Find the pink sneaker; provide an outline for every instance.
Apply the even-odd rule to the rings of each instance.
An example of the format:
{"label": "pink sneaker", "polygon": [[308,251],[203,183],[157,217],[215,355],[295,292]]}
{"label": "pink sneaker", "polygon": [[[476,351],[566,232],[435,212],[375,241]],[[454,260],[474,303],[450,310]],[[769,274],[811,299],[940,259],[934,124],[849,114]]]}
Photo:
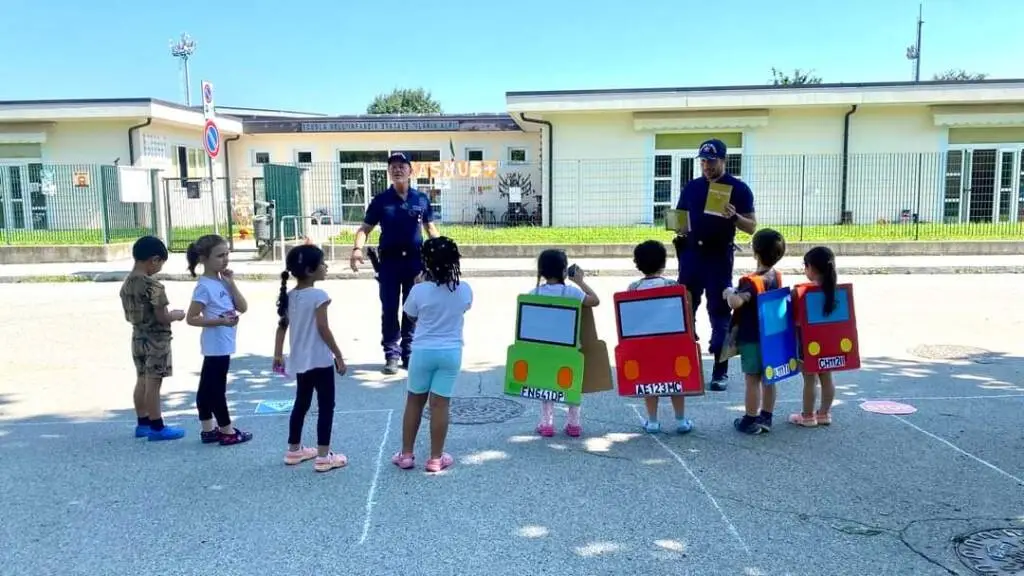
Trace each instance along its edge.
{"label": "pink sneaker", "polygon": [[453,465],[454,461],[453,457],[447,453],[442,453],[441,457],[436,459],[429,459],[425,466],[426,471],[430,473],[436,473],[446,469]]}
{"label": "pink sneaker", "polygon": [[817,418],[813,415],[804,415],[800,413],[794,413],[789,416],[789,422],[796,425],[804,427],[816,427],[818,424]]}
{"label": "pink sneaker", "polygon": [[394,454],[392,458],[392,462],[401,469],[406,470],[410,469],[414,467],[414,460],[415,456],[411,453],[403,453],[400,451]]}
{"label": "pink sneaker", "polygon": [[300,447],[299,449],[294,451],[290,450],[286,451],[284,462],[288,465],[296,465],[308,460],[315,458],[317,455],[317,451],[315,448],[307,447]]}
{"label": "pink sneaker", "polygon": [[326,472],[336,468],[344,467],[347,463],[347,459],[345,455],[338,453],[329,452],[325,457],[316,457],[314,464],[314,470],[317,472]]}
{"label": "pink sneaker", "polygon": [[817,423],[822,426],[828,426],[832,424],[832,417],[830,412],[817,412],[816,417]]}
{"label": "pink sneaker", "polygon": [[537,426],[536,430],[539,435],[543,437],[554,437],[554,431],[553,424],[548,424],[542,423]]}

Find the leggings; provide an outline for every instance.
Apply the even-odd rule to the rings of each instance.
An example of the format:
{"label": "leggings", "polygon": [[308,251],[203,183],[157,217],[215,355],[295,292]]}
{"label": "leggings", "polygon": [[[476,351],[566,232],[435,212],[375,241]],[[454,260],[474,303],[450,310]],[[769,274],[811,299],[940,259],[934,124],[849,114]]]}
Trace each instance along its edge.
{"label": "leggings", "polygon": [[297,383],[296,398],[290,417],[288,443],[294,445],[301,443],[302,430],[305,417],[311,407],[314,391],[316,392],[318,408],[317,429],[317,445],[322,446],[330,446],[335,402],[334,366],[311,369],[297,375]]}
{"label": "leggings", "polygon": [[225,427],[231,424],[226,395],[227,379],[230,363],[230,355],[222,356],[205,356],[201,369],[199,385],[196,396],[196,404],[200,421],[206,421],[216,417],[218,426]]}

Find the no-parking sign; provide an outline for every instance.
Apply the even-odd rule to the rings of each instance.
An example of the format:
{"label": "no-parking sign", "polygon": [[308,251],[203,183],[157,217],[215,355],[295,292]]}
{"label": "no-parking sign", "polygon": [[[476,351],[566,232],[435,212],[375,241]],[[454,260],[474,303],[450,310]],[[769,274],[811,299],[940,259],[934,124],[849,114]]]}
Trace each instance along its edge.
{"label": "no-parking sign", "polygon": [[201,88],[203,104],[203,110],[205,119],[210,120],[214,119],[214,96],[212,83],[208,81],[202,81]]}
{"label": "no-parking sign", "polygon": [[221,143],[221,139],[218,127],[213,120],[207,120],[204,130],[204,146],[208,155],[211,159],[216,158],[219,153]]}

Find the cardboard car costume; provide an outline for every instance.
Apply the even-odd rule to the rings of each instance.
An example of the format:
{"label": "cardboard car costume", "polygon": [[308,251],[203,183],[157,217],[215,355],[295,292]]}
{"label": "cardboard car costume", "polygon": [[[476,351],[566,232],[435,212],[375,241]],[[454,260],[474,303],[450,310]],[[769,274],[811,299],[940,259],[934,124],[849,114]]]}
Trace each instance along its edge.
{"label": "cardboard car costume", "polygon": [[584,308],[579,300],[571,298],[525,294],[517,297],[516,341],[508,347],[504,391],[509,395],[574,405],[580,405],[582,394],[612,389],[609,359],[605,343],[597,338],[593,314],[589,308]]}
{"label": "cardboard car costume", "polygon": [[701,357],[695,337],[692,307],[685,286],[672,285],[655,288],[617,292],[613,298],[615,309],[618,339],[615,349],[618,395],[630,397],[689,395],[704,395],[704,383]]}
{"label": "cardboard car costume", "polygon": [[827,316],[824,311],[825,295],[819,286],[812,284],[799,284],[794,289],[795,322],[798,332],[800,349],[803,361],[803,371],[807,373],[815,373],[854,370],[860,368],[859,342],[858,337],[852,284],[838,284],[835,290],[836,306]]}
{"label": "cardboard car costume", "polygon": [[792,310],[792,292],[790,288],[780,288],[759,294],[757,298],[758,320],[760,337],[759,341],[762,363],[762,376],[764,384],[773,384],[799,374],[798,365],[798,348],[796,331]]}

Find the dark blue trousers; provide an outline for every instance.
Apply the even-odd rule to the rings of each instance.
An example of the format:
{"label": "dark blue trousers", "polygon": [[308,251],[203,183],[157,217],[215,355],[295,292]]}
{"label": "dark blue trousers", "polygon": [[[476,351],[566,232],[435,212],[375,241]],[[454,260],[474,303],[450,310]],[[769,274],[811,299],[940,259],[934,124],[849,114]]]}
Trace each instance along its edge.
{"label": "dark blue trousers", "polygon": [[[717,357],[723,346],[730,327],[731,310],[722,296],[725,289],[732,286],[734,254],[731,244],[727,249],[707,250],[698,245],[690,244],[679,257],[680,272],[679,283],[685,285],[692,298],[693,310],[695,317],[703,295],[707,300],[707,311],[712,330],[711,338],[708,348],[709,352]],[[724,369],[716,366],[716,370]]]}
{"label": "dark blue trousers", "polygon": [[405,315],[402,309],[416,278],[422,268],[418,253],[417,255],[393,258],[382,258],[378,276],[379,286],[379,296],[382,309],[381,326],[382,338],[381,343],[386,359],[392,358],[405,360],[409,358],[415,325],[415,320]]}

